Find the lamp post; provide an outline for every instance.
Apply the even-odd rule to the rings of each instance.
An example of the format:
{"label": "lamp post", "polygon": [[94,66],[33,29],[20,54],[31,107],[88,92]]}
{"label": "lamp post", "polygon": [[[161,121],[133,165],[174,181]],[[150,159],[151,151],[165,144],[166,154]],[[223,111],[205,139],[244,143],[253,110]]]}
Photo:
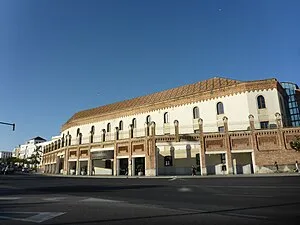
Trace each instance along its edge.
{"label": "lamp post", "polygon": [[0,122],[0,124],[7,125],[13,126],[12,127],[14,132],[15,130],[15,123],[14,123]]}

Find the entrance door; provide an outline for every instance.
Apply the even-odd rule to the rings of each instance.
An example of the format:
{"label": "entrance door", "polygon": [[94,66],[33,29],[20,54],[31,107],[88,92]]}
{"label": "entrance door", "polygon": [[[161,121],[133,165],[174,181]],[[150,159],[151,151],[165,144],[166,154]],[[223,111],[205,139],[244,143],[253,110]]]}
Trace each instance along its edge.
{"label": "entrance door", "polygon": [[145,157],[138,157],[133,159],[136,161],[134,161],[135,169],[135,174],[133,175],[138,175],[139,172],[142,172],[143,176],[145,173]]}
{"label": "entrance door", "polygon": [[119,159],[119,175],[128,175],[128,158],[123,158],[125,159]]}

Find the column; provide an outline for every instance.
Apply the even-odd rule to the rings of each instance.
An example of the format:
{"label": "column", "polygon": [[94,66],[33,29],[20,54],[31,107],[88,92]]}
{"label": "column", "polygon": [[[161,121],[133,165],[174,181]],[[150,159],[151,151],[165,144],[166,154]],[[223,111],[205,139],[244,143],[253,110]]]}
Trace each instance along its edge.
{"label": "column", "polygon": [[231,152],[230,143],[230,139],[228,127],[228,119],[225,115],[223,118],[225,132],[224,134],[225,138],[226,154],[226,160],[227,172],[228,174],[232,174],[233,172],[232,161]]}
{"label": "column", "polygon": [[114,169],[113,173],[115,177],[116,176],[118,175],[119,164],[119,160],[117,159],[117,155],[118,147],[116,142],[115,140],[114,147],[114,156],[113,171]]}
{"label": "column", "polygon": [[180,141],[179,136],[179,124],[178,120],[176,120],[174,121],[175,131],[175,141],[178,142]]}
{"label": "column", "polygon": [[80,175],[80,167],[79,163],[80,153],[80,149],[81,148],[77,147],[77,151],[76,156],[77,156],[76,167],[76,175]]}
{"label": "column", "polygon": [[255,129],[254,122],[254,116],[251,114],[248,116],[249,120],[251,135],[251,139],[253,151],[251,154],[252,159],[253,171],[255,174],[256,172],[255,155],[258,149],[258,147],[256,139]]}
{"label": "column", "polygon": [[276,119],[277,130],[279,142],[280,144],[280,148],[281,146],[280,150],[282,150],[286,149],[285,145],[284,136],[282,128],[282,118],[280,113],[276,113],[275,115]]}
{"label": "column", "polygon": [[198,121],[199,127],[199,133],[200,139],[199,137],[200,143],[200,160],[201,174],[202,176],[207,175],[206,161],[205,154],[205,141],[203,127],[203,121],[200,117]]}

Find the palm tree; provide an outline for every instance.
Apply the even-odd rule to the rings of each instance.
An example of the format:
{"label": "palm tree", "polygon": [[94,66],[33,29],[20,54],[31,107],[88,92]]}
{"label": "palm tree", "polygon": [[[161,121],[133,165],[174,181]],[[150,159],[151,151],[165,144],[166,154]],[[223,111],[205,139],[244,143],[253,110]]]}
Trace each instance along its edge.
{"label": "palm tree", "polygon": [[297,151],[300,151],[300,137],[299,136],[295,136],[297,137],[292,141],[291,140],[290,145],[292,148],[293,149]]}

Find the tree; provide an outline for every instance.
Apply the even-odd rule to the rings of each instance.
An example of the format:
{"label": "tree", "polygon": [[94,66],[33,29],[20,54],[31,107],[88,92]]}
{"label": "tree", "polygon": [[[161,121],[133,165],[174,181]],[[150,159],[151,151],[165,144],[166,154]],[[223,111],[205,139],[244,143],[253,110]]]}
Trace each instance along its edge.
{"label": "tree", "polygon": [[299,136],[295,136],[297,137],[292,141],[290,143],[291,148],[295,150],[300,152],[300,137]]}
{"label": "tree", "polygon": [[41,160],[42,150],[41,151],[42,146],[36,146],[36,147],[33,153],[28,159],[30,163],[31,164],[33,165],[35,170],[37,169],[37,165],[39,165]]}

